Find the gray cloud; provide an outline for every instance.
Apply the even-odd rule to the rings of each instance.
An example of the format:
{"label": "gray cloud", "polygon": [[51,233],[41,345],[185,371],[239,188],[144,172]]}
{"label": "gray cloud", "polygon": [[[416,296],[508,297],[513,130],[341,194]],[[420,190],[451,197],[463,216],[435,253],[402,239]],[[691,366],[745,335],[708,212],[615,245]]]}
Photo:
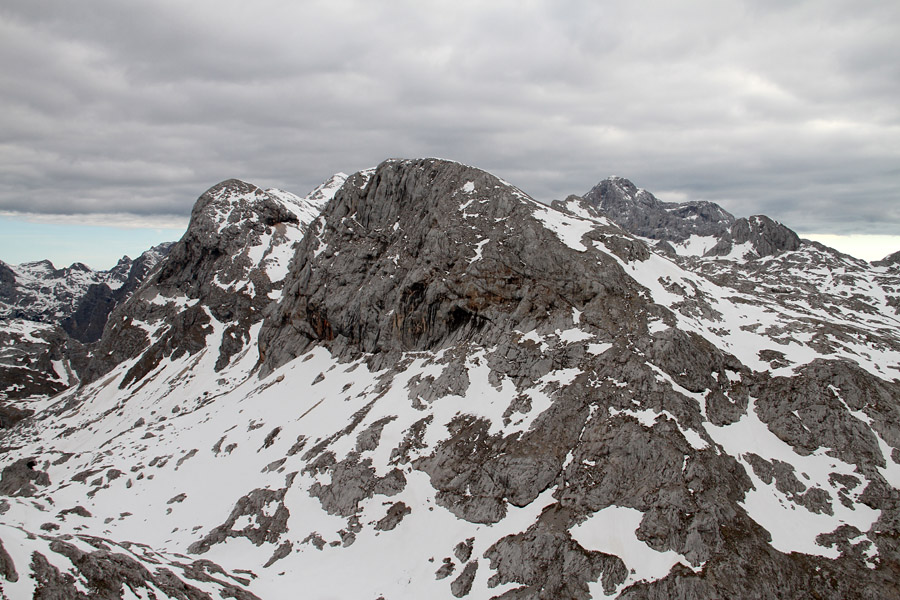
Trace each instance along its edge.
{"label": "gray cloud", "polygon": [[619,174],[665,198],[715,200],[737,215],[764,213],[804,231],[894,234],[900,232],[900,42],[900,4],[880,1],[740,2],[731,1],[669,2],[356,2],[121,2],[102,0],[84,4],[60,0],[0,6],[0,132],[0,210],[54,214],[125,212],[140,215],[185,215],[204,188],[230,176],[303,194],[336,171],[354,171],[393,156],[442,156],[486,168],[544,201],[584,192],[606,175]]}

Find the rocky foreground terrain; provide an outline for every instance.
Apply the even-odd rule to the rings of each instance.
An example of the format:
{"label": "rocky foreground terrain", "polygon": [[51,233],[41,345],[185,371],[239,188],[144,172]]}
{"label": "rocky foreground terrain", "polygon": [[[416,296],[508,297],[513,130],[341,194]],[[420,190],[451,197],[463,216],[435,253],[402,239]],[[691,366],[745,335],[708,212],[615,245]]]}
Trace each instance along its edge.
{"label": "rocky foreground terrain", "polygon": [[[585,194],[544,206],[509,184],[477,169],[444,160],[391,160],[348,177],[339,174],[305,198],[230,179],[200,196],[187,230],[112,307],[98,339],[80,338],[60,324],[74,310],[37,323],[19,310],[0,321],[0,426],[0,598],[371,598],[625,598],[900,598],[900,265],[895,255],[872,265],[808,241],[763,215],[738,219],[711,203],[666,204],[622,178],[609,178]],[[21,273],[3,265],[2,302],[12,307],[8,272]],[[35,373],[28,384],[12,381],[16,363]]]}

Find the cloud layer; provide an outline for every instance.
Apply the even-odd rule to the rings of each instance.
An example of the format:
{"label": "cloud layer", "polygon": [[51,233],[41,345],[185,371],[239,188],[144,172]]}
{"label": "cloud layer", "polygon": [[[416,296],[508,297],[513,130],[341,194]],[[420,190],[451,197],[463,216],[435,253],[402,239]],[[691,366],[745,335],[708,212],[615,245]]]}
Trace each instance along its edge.
{"label": "cloud layer", "polygon": [[95,1],[88,4],[59,1],[5,3],[0,9],[0,132],[0,211],[58,214],[123,212],[138,215],[186,215],[203,189],[230,176],[303,194],[336,171],[352,172],[394,156],[442,156],[488,169],[543,201],[583,192],[610,173],[625,176],[664,199],[712,199],[739,216],[763,213],[804,231],[893,234],[900,233],[900,4],[881,0],[786,2],[697,1],[692,3],[539,1],[369,2],[342,0],[296,2],[170,1]]}

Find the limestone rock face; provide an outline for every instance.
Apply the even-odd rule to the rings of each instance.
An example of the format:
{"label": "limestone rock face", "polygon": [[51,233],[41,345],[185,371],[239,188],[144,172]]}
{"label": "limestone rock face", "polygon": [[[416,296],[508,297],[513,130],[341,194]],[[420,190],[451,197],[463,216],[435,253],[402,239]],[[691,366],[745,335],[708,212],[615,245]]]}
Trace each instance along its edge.
{"label": "limestone rock face", "polygon": [[656,240],[682,242],[693,235],[718,237],[726,232],[735,221],[735,217],[714,203],[702,201],[678,203],[661,202],[646,190],[639,189],[629,180],[618,177],[611,177],[600,182],[583,197],[587,204],[608,217],[628,231],[636,235]]}
{"label": "limestone rock face", "polygon": [[728,235],[722,237],[716,245],[706,255],[711,256],[717,256],[730,254],[736,245],[749,244],[751,252],[758,257],[772,256],[781,252],[798,250],[801,245],[801,240],[795,232],[765,216],[760,215],[751,217],[738,219],[732,226]]}
{"label": "limestone rock face", "polygon": [[52,396],[68,388],[78,381],[76,371],[86,363],[86,351],[82,345],[71,338],[57,326],[20,319],[0,321],[0,428],[8,428],[34,412],[28,399]]}
{"label": "limestone rock face", "polygon": [[260,345],[266,369],[273,369],[306,350],[312,343],[325,342],[337,355],[350,356],[359,351],[375,355],[417,350],[432,350],[463,341],[490,343],[516,329],[527,332],[550,315],[570,315],[573,307],[586,310],[586,317],[612,333],[620,329],[615,314],[641,311],[635,306],[638,290],[630,284],[616,261],[598,252],[583,254],[568,247],[533,214],[546,210],[512,186],[480,170],[455,163],[428,159],[416,161],[387,161],[373,171],[352,176],[310,228],[310,233],[301,243],[285,284],[285,298],[264,325]]}
{"label": "limestone rock face", "polygon": [[116,282],[121,281],[120,285],[111,287],[110,283],[102,282],[90,285],[75,305],[74,310],[61,321],[62,328],[73,338],[83,343],[91,343],[99,340],[110,314],[115,306],[128,299],[173,247],[174,243],[166,243],[155,246],[132,261],[126,256],[109,272],[116,275]]}
{"label": "limestone rock face", "polygon": [[737,246],[747,245],[740,257],[759,258],[799,249],[801,244],[800,238],[793,231],[763,215],[737,219],[715,203],[700,201],[673,203],[661,202],[645,190],[637,188],[631,181],[618,177],[611,177],[598,184],[582,197],[571,197],[566,203],[577,205],[594,214],[606,216],[631,234],[654,241],[654,249],[664,254],[677,255],[679,247],[689,246],[693,238],[712,240],[703,245],[700,254],[713,257],[729,256]]}
{"label": "limestone rock face", "polygon": [[[221,324],[221,331],[216,331],[218,351],[217,371],[251,343],[250,328],[262,319],[264,310],[281,290],[283,277],[295,243],[301,238],[312,208],[327,200],[330,187],[324,186],[316,191],[319,195],[314,201],[276,190],[266,191],[240,180],[227,180],[207,190],[196,202],[186,234],[171,247],[166,258],[138,292],[113,311],[85,378],[94,380],[125,360],[140,357],[131,369],[124,385],[139,381],[166,357],[192,356],[208,346],[207,337]],[[340,182],[331,180],[332,188]]]}
{"label": "limestone rock face", "polygon": [[13,298],[16,293],[15,287],[16,281],[16,276],[14,271],[7,265],[0,260],[0,297],[7,299]]}
{"label": "limestone rock face", "polygon": [[0,374],[24,368],[20,345],[48,354],[37,370],[71,366],[55,379],[8,385],[0,409],[0,592],[53,597],[286,598],[414,598],[560,599],[891,598],[900,593],[900,276],[892,266],[871,265],[798,238],[788,229],[762,216],[736,219],[710,203],[666,204],[619,177],[548,207],[482,170],[441,159],[392,160],[349,176],[337,176],[304,198],[230,179],[199,198],[188,231],[128,299],[116,305],[100,340],[82,347],[80,363],[55,358],[78,353],[74,346],[53,355],[57,328],[7,330],[0,346]]}
{"label": "limestone rock face", "polygon": [[40,471],[34,458],[22,458],[4,468],[0,477],[0,495],[9,496],[34,496],[37,490],[36,485],[47,486],[50,482],[46,472]]}

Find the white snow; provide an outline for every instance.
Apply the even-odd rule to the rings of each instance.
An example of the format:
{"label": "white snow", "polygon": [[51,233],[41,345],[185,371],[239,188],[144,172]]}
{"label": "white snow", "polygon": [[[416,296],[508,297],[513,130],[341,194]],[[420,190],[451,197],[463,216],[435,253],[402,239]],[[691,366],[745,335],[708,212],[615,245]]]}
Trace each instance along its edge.
{"label": "white snow", "polygon": [[[644,514],[640,511],[632,508],[618,506],[608,506],[592,515],[584,522],[570,529],[571,536],[587,550],[602,552],[615,555],[621,558],[630,572],[623,586],[627,586],[639,581],[651,582],[665,577],[675,564],[690,565],[684,556],[672,551],[661,552],[653,549],[637,538],[636,533]],[[603,597],[601,581],[590,585],[592,597]]]}
{"label": "white snow", "polygon": [[580,329],[575,328],[563,331],[556,330],[556,334],[562,342],[569,344],[570,343],[575,343],[594,338],[594,335]]}
{"label": "white snow", "polygon": [[[719,427],[705,422],[705,427],[710,436],[730,454],[741,459],[756,488],[747,494],[743,504],[750,516],[771,534],[773,547],[783,552],[797,552],[837,558],[837,549],[818,546],[815,541],[817,535],[834,531],[841,524],[853,525],[867,532],[881,512],[856,501],[851,510],[839,502],[836,490],[828,482],[830,473],[852,475],[857,467],[828,456],[822,448],[807,456],[798,455],[789,445],[773,434],[757,415],[752,401],[746,415],[735,424]],[[754,453],[768,461],[775,459],[792,464],[799,478],[808,486],[813,481],[830,493],[834,516],[814,513],[790,500],[775,488],[775,481],[768,486],[758,478],[747,461],[741,456],[745,453]],[[809,481],[799,476],[804,473],[810,477]]]}
{"label": "white snow", "polygon": [[468,260],[470,264],[482,259],[482,252],[484,247],[490,240],[486,238],[479,241],[475,246],[475,252],[473,257]]}
{"label": "white snow", "polygon": [[587,345],[587,352],[591,354],[598,355],[602,354],[613,347],[613,344],[609,343],[592,343]]}
{"label": "white snow", "polygon": [[713,236],[700,236],[695,234],[691,236],[683,242],[672,244],[678,254],[689,256],[702,256],[716,245],[718,239]]}
{"label": "white snow", "polygon": [[571,216],[557,210],[535,203],[534,216],[540,220],[547,229],[554,232],[559,239],[569,247],[580,252],[584,252],[588,249],[582,242],[582,237],[596,227],[596,223],[592,220]]}

